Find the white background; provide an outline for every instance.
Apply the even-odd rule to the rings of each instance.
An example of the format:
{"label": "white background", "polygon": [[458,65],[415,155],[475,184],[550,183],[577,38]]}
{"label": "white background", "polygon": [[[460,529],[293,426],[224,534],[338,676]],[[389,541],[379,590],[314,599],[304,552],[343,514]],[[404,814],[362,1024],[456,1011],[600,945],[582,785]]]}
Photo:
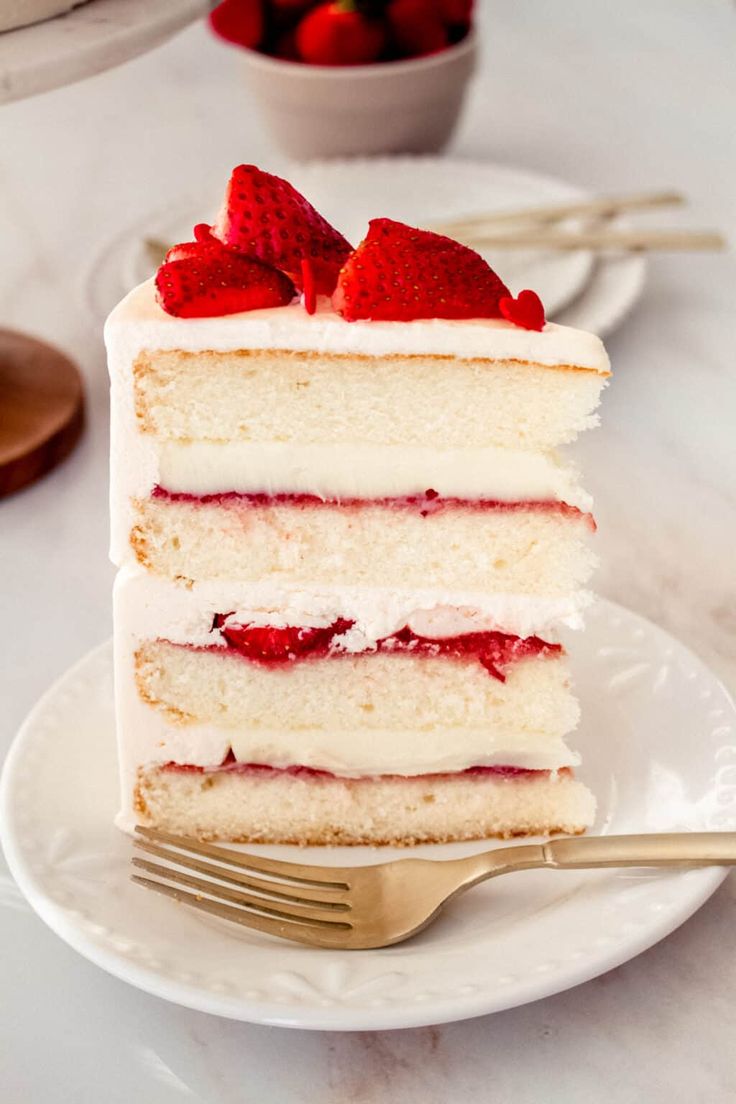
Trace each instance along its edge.
{"label": "white background", "polygon": [[[635,961],[578,989],[536,1004],[469,1023],[393,1033],[313,1034],[235,1024],[164,1004],[108,977],[61,944],[25,907],[7,876],[0,871],[0,1094],[5,1104],[164,1104],[175,1101],[337,1104],[482,1102],[725,1102],[736,1095],[733,1041],[736,1022],[733,879],[682,929]],[[99,318],[90,315],[81,290],[94,254],[124,225],[184,194],[210,191],[241,160],[273,166],[276,154],[241,84],[236,56],[193,27],[161,50],[84,83],[0,109],[0,321],[54,340],[78,359],[86,377],[89,423],[83,444],[63,467],[40,484],[0,504],[0,600],[3,652],[0,668],[0,748],[6,747],[23,716],[47,683],[110,631],[109,589],[113,572],[106,562],[107,393]],[[736,240],[736,40],[733,5],[715,0],[687,0],[614,4],[601,0],[481,2],[482,68],[451,153],[545,171],[602,192],[677,187],[689,193],[692,212],[662,216],[667,222],[719,227]],[[603,565],[597,587],[680,635],[734,686],[736,679],[736,371],[733,352],[736,286],[732,256],[666,256],[652,260],[645,297],[609,343],[616,378],[605,400],[603,428],[583,441],[577,453],[596,498]]]}

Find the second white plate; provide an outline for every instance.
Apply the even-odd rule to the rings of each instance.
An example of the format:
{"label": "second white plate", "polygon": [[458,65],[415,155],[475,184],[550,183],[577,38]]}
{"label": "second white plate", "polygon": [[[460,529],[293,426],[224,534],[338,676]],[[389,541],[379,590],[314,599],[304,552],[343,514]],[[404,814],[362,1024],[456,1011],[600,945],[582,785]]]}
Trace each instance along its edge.
{"label": "second white plate", "polygon": [[[305,1028],[372,1030],[445,1022],[500,1010],[558,992],[620,964],[668,934],[703,903],[725,874],[718,868],[668,873],[636,870],[585,872],[536,871],[517,874],[478,887],[453,904],[431,928],[406,944],[371,952],[321,952],[212,920],[130,883],[131,842],[111,824],[118,804],[110,646],[103,645],[70,670],[39,702],[16,739],[3,772],[0,825],[9,866],[25,896],[50,927],[88,959],[141,989],[192,1008],[246,1021]],[[680,643],[635,614],[602,601],[591,611],[587,630],[568,641],[585,720],[575,740],[584,755],[584,777],[599,797],[597,833],[736,829],[736,707],[714,675]],[[259,848],[253,850],[289,859],[339,864],[372,862],[407,854],[389,849]],[[439,859],[486,848],[483,843],[418,848],[415,853]]]}

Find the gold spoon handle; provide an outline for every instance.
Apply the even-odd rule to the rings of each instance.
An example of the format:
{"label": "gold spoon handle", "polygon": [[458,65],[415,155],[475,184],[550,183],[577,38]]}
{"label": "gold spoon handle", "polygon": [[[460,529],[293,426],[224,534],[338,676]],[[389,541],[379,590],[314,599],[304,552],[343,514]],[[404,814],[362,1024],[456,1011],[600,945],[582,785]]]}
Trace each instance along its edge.
{"label": "gold spoon handle", "polygon": [[721,251],[727,247],[726,239],[720,233],[713,231],[669,230],[651,230],[647,229],[629,230],[608,229],[575,231],[571,232],[541,229],[528,229],[502,234],[489,228],[458,234],[457,238],[467,244],[492,246],[502,249],[518,249],[535,248],[561,250],[589,249],[593,250],[654,251]]}
{"label": "gold spoon handle", "polygon": [[683,194],[673,191],[613,197],[613,196],[542,206],[498,211],[456,219],[450,222],[433,224],[428,228],[452,237],[467,232],[471,232],[483,226],[510,223],[528,224],[541,223],[552,223],[572,216],[613,217],[625,211],[639,210],[656,207],[681,205],[686,202]]}

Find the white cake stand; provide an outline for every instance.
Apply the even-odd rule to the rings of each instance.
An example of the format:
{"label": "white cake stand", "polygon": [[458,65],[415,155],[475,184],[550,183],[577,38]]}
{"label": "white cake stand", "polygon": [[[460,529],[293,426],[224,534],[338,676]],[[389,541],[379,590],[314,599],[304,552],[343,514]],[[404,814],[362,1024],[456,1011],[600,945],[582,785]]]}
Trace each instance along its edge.
{"label": "white cake stand", "polygon": [[5,103],[69,84],[122,63],[155,47],[210,8],[206,0],[88,0],[67,14],[16,30],[0,33],[0,103]]}
{"label": "white cake stand", "polygon": [[[0,105],[90,77],[154,47],[209,9],[206,0],[88,0],[82,6],[48,21],[0,34]],[[77,367],[59,351],[27,335],[0,329],[0,497],[22,489],[56,466],[74,447],[82,431],[84,404],[82,381]]]}

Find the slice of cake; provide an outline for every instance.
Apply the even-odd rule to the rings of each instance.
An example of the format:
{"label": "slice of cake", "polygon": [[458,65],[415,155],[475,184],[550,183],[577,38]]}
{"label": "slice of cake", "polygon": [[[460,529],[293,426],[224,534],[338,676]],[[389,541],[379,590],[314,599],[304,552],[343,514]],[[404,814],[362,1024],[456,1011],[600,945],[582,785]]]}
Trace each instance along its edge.
{"label": "slice of cake", "polygon": [[584,830],[594,818],[594,797],[572,774],[579,758],[566,741],[579,719],[558,627],[579,625],[592,569],[590,503],[573,466],[554,451],[590,425],[609,369],[605,351],[595,336],[544,322],[541,304],[531,292],[515,299],[477,254],[445,238],[378,219],[355,252],[288,184],[248,166],[236,169],[215,227],[195,227],[196,241],[173,248],[155,279],[134,290],[111,314],[106,330],[112,388],[112,556],[119,569],[115,587],[115,677],[124,828],[138,821],[202,838],[297,843],[407,843]]}

